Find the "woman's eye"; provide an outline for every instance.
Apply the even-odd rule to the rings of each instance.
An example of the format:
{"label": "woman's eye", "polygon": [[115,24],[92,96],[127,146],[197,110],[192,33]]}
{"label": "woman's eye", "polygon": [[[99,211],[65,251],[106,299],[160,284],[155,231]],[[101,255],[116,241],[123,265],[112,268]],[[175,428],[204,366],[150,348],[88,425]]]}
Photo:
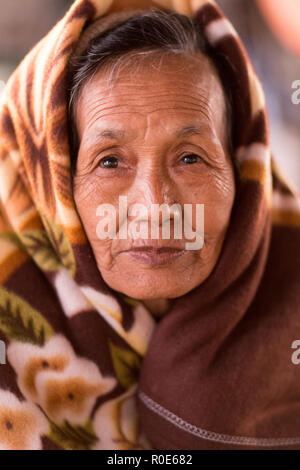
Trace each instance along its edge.
{"label": "woman's eye", "polygon": [[109,169],[113,168],[117,168],[118,166],[118,160],[117,158],[112,156],[113,157],[105,157],[100,160],[100,166],[103,168],[107,168]]}
{"label": "woman's eye", "polygon": [[199,156],[195,154],[187,154],[182,157],[181,160],[184,164],[193,164],[198,162],[203,160],[202,159],[200,156]]}

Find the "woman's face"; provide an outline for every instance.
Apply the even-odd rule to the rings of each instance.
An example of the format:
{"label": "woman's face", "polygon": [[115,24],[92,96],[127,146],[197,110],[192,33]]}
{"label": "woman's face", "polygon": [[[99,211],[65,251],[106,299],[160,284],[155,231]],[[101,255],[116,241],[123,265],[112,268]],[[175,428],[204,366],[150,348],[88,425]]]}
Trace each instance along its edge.
{"label": "woman's face", "polygon": [[[204,281],[212,271],[219,257],[229,221],[235,195],[234,173],[228,144],[225,99],[220,81],[214,68],[209,59],[200,54],[194,60],[181,56],[170,56],[162,60],[159,67],[140,65],[138,69],[125,66],[120,70],[114,83],[110,87],[108,71],[100,71],[83,87],[76,111],[76,125],[80,144],[77,163],[77,170],[73,182],[75,203],[103,278],[111,288],[138,299],[174,298],[183,295]],[[204,246],[200,249],[186,249],[186,243],[194,241],[185,236],[184,227],[182,239],[175,239],[173,230],[176,219],[169,212],[170,239],[164,239],[162,233],[162,217],[159,221],[159,239],[151,239],[151,206],[165,204],[169,207],[175,203],[182,208],[182,228],[185,214],[184,204],[189,204],[193,209],[192,229],[200,231],[196,223],[196,204],[204,204]],[[116,237],[103,239],[96,230],[101,219],[96,209],[103,204],[111,204],[116,210]],[[137,212],[135,216],[128,212],[125,218],[119,212],[119,196],[125,196],[128,209],[137,202],[147,209],[148,218]],[[140,221],[136,233],[147,225],[148,239],[143,231],[139,239],[127,231],[127,237],[119,238],[119,232],[125,221],[129,225],[133,220]]]}

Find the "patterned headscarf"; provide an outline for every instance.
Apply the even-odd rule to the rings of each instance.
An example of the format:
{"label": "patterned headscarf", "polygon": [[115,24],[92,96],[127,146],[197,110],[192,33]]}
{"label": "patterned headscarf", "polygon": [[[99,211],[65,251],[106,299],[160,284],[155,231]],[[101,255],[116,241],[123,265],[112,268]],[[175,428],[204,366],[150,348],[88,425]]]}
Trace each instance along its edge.
{"label": "patterned headscarf", "polygon": [[[300,207],[299,198],[280,175],[270,152],[268,124],[263,91],[235,30],[213,1],[199,0],[77,0],[61,20],[27,55],[9,79],[1,99],[0,128],[0,338],[6,345],[6,364],[0,364],[0,449],[179,449],[300,447],[300,371],[291,359],[291,346],[298,337],[300,305]],[[203,283],[185,295],[173,300],[171,310],[157,322],[142,303],[113,290],[103,281],[74,203],[70,169],[67,103],[67,71],[69,60],[88,27],[102,19],[104,25],[109,13],[151,7],[177,12],[195,19],[215,53],[223,74],[223,85],[232,91],[234,157],[238,164],[238,185],[229,228],[215,269]]]}

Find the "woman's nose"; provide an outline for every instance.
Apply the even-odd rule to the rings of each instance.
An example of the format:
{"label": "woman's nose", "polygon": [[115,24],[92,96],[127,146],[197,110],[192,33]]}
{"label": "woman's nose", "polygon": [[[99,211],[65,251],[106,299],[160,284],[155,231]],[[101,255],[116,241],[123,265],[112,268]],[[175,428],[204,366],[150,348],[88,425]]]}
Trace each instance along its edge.
{"label": "woman's nose", "polygon": [[132,203],[137,203],[145,205],[150,210],[152,205],[157,205],[166,204],[171,205],[176,202],[177,197],[176,196],[177,190],[176,186],[167,171],[167,170],[155,167],[150,169],[148,168],[144,171],[137,174],[135,181],[130,191],[130,196],[128,195]]}

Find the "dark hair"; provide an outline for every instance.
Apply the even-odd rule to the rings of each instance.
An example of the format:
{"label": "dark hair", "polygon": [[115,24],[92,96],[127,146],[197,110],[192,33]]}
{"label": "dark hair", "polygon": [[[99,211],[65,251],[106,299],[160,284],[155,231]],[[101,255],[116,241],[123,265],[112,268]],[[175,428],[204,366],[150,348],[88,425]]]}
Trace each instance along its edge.
{"label": "dark hair", "polygon": [[[75,122],[75,111],[80,92],[83,88],[84,84],[96,74],[101,67],[114,64],[118,59],[122,59],[140,51],[151,53],[155,52],[164,55],[169,54],[179,54],[194,55],[200,52],[211,58],[214,54],[196,22],[184,15],[173,12],[167,12],[156,9],[140,12],[100,34],[90,41],[86,49],[78,56],[70,59],[69,81],[70,85],[69,94],[69,127],[71,151],[71,166],[72,174],[75,174],[79,144]],[[231,101],[230,90],[223,86],[226,100],[229,144],[231,146]],[[141,57],[147,57],[147,53]]]}

